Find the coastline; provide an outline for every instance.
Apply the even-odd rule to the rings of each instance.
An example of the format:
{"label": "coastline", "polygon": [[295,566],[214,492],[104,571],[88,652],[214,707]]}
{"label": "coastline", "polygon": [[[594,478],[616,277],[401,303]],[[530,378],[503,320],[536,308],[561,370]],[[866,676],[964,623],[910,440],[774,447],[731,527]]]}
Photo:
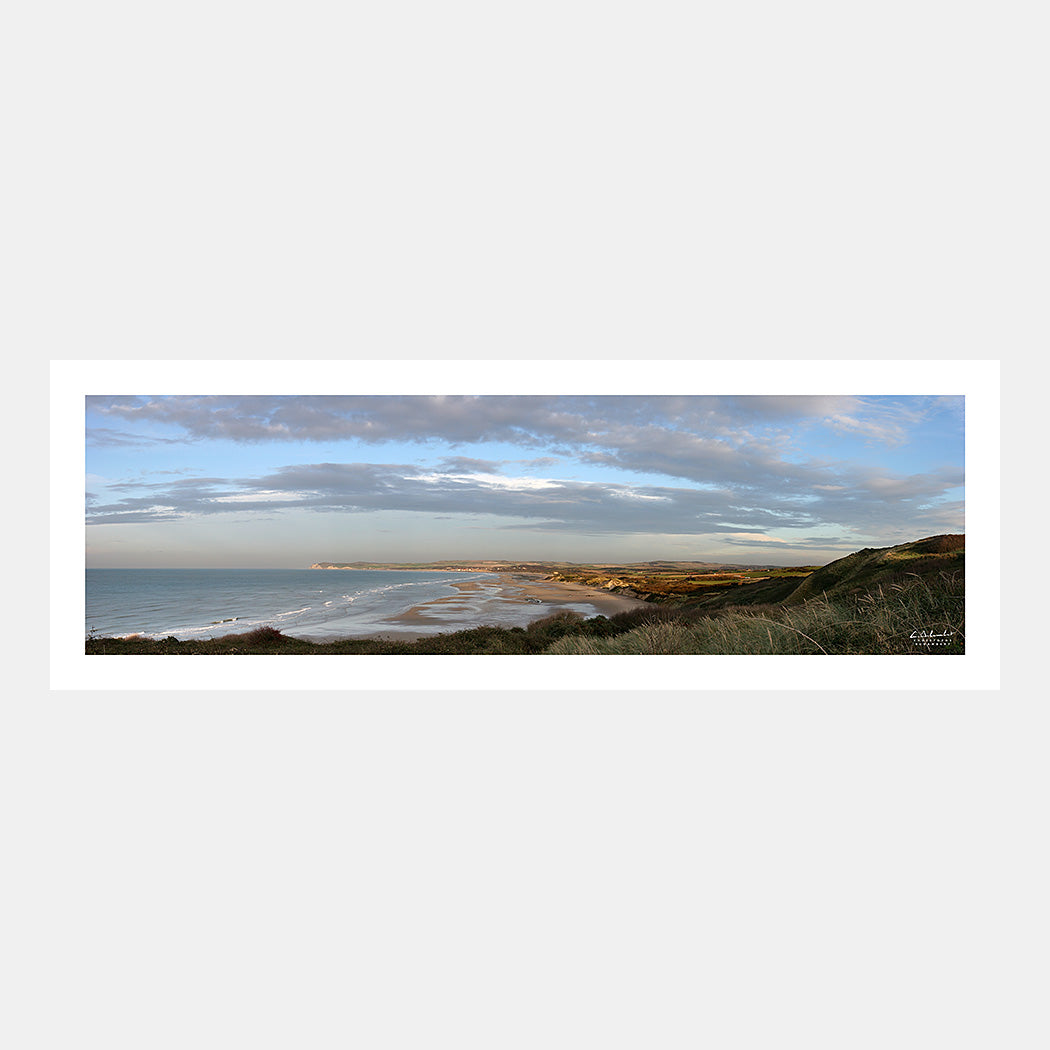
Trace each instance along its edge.
{"label": "coastline", "polygon": [[522,599],[537,598],[542,602],[555,605],[582,602],[593,605],[598,611],[596,615],[612,616],[618,613],[654,604],[638,598],[633,598],[598,588],[566,581],[547,580],[541,573],[510,572],[497,574],[505,587],[517,587],[521,589]]}
{"label": "coastline", "polygon": [[[601,615],[610,617],[618,613],[643,607],[650,607],[651,603],[580,584],[545,579],[542,574],[521,572],[494,572],[495,581],[473,579],[451,582],[456,594],[421,603],[385,619],[388,629],[371,630],[366,634],[347,636],[372,639],[408,641],[480,626],[523,627],[529,623],[564,610],[579,612],[584,618]],[[304,634],[298,636],[311,640],[332,641],[331,637],[315,640]]]}

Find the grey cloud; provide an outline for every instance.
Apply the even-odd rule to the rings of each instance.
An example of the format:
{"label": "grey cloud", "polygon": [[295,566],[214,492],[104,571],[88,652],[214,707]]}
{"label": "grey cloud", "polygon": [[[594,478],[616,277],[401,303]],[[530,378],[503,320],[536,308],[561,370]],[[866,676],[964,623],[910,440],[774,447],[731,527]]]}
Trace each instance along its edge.
{"label": "grey cloud", "polygon": [[465,396],[316,395],[304,397],[242,397],[209,395],[170,397],[89,397],[89,407],[103,416],[126,422],[151,421],[180,427],[190,438],[224,438],[236,441],[327,441],[350,438],[367,441],[442,439],[449,442],[508,441],[521,444],[594,443],[618,428],[655,431],[682,428],[718,434],[753,424],[780,424],[799,419],[893,414],[889,407],[873,408],[860,398],[849,396],[658,396],[654,397],[505,395]]}
{"label": "grey cloud", "polygon": [[813,484],[827,476],[821,467],[809,467],[785,461],[774,447],[757,443],[730,444],[726,441],[680,431],[654,432],[640,428],[620,428],[607,436],[607,444],[612,450],[585,451],[578,456],[583,461],[640,473],[659,474],[699,482],[735,482],[745,484],[770,484],[784,488]]}
{"label": "grey cloud", "polygon": [[124,490],[134,494],[106,506],[88,506],[88,523],[170,520],[183,514],[210,515],[249,511],[277,512],[295,508],[323,512],[407,511],[441,517],[453,514],[478,514],[530,521],[533,528],[550,531],[566,530],[605,533],[718,534],[840,526],[864,536],[896,535],[927,528],[931,519],[951,523],[954,509],[937,503],[959,479],[955,471],[896,478],[884,475],[834,475],[834,486],[802,490],[766,476],[763,484],[726,483],[716,486],[635,486],[562,480],[545,484],[514,483],[493,472],[470,471],[473,476],[426,472],[410,464],[325,463],[292,465],[261,477],[235,480],[188,479],[161,486],[154,483],[126,484]]}
{"label": "grey cloud", "polygon": [[[857,541],[845,540],[840,537],[817,537],[787,541],[765,542],[756,540],[752,537],[727,535],[719,538],[721,544],[745,547],[753,551],[757,549],[767,549],[770,555],[777,556],[790,552],[805,555],[815,553],[822,556],[829,552],[839,552],[843,555],[854,552],[857,548]],[[761,558],[756,559],[761,562]]]}
{"label": "grey cloud", "polygon": [[440,461],[437,470],[452,473],[476,473],[499,474],[501,463],[493,461],[458,456],[456,457],[448,457]]}
{"label": "grey cloud", "polygon": [[[879,401],[851,396],[512,396],[423,396],[318,395],[306,397],[247,397],[215,396],[90,398],[90,409],[127,425],[144,420],[179,428],[188,440],[220,438],[238,442],[323,441],[352,440],[368,443],[441,440],[454,446],[480,442],[503,442],[543,452],[533,461],[540,466],[555,456],[701,484],[734,484],[778,492],[806,490],[828,480],[828,463],[795,462],[789,454],[789,424],[819,424],[890,445],[903,443],[916,420],[943,404],[940,398],[916,398]],[[501,464],[458,455],[447,460],[444,469],[451,473],[495,473]],[[112,440],[122,431],[106,430]]]}
{"label": "grey cloud", "polygon": [[213,477],[192,477],[173,480],[152,481],[142,480],[132,480],[110,483],[108,487],[113,490],[118,491],[164,490],[187,491],[199,490],[203,492],[221,485],[231,485],[228,479]]}
{"label": "grey cloud", "polygon": [[225,396],[114,398],[91,397],[89,404],[93,411],[125,421],[147,420],[181,427],[190,438],[223,438],[235,441],[324,441],[352,439],[369,442],[439,439],[454,443],[499,440],[526,441],[535,429],[542,431],[550,425],[551,406],[558,398],[479,397],[456,396],[426,397],[350,395],[295,397],[231,397]]}
{"label": "grey cloud", "polygon": [[89,519],[88,524],[122,524],[153,523],[178,520],[183,516],[168,509],[160,509],[154,512],[144,510],[123,512],[115,511],[99,515],[96,519]]}
{"label": "grey cloud", "polygon": [[175,438],[148,436],[135,432],[123,431],[112,428],[96,427],[88,427],[85,432],[85,439],[88,446],[95,447],[140,447],[144,445],[169,444],[179,444],[183,439]]}

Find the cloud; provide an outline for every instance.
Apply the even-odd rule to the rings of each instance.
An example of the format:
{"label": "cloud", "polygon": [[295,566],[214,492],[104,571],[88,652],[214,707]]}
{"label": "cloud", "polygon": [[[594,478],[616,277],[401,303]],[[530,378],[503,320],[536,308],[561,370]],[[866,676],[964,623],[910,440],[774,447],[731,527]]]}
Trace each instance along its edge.
{"label": "cloud", "polygon": [[95,427],[87,427],[85,434],[86,444],[90,447],[139,447],[160,444],[176,444],[184,440],[180,438],[162,437],[147,435],[137,432],[122,431],[113,428]]}
{"label": "cloud", "polygon": [[431,396],[316,395],[307,397],[211,396],[89,398],[88,409],[102,416],[127,423],[152,423],[178,428],[190,439],[223,439],[237,442],[326,441],[351,439],[363,442],[444,440],[453,444],[486,441],[510,441],[527,444],[549,428],[557,417],[558,398]]}
{"label": "cloud", "polygon": [[[113,445],[157,441],[267,443],[277,451],[285,442],[347,442],[347,461],[291,463],[253,477],[145,477],[92,487],[87,523],[147,522],[248,512],[273,514],[394,511],[440,518],[481,514],[512,529],[526,522],[533,531],[725,537],[725,543],[780,545],[796,534],[834,535],[847,546],[854,536],[863,543],[962,530],[963,505],[953,501],[964,479],[961,465],[913,472],[874,468],[844,459],[832,463],[805,455],[798,435],[815,428],[894,448],[907,443],[923,421],[941,412],[948,427],[959,427],[962,399],[768,396],[581,396],[391,397],[334,395],[302,397],[91,397],[87,406],[96,442]],[[521,459],[495,459],[469,455],[491,442],[524,450]],[[613,481],[583,481],[567,476],[579,468],[611,468]],[[362,445],[380,447],[397,441],[397,451],[362,462]],[[405,443],[421,447],[416,462],[384,462],[380,459],[411,458]]]}
{"label": "cloud", "polygon": [[837,484],[802,496],[776,478],[761,475],[758,483],[696,486],[643,485],[430,470],[406,464],[342,463],[292,464],[258,478],[177,480],[169,483],[124,483],[125,498],[109,504],[87,506],[88,523],[170,520],[177,515],[203,516],[250,510],[278,512],[291,509],[325,512],[399,511],[441,517],[452,515],[485,515],[519,523],[527,520],[536,530],[623,534],[706,535],[754,533],[766,542],[777,542],[769,533],[840,528],[864,535],[922,531],[934,517],[948,525],[962,509],[952,504],[931,516],[929,506],[937,506],[961,479],[951,470],[904,477],[867,473],[839,477]]}
{"label": "cloud", "polygon": [[501,463],[493,461],[457,456],[443,458],[438,464],[438,469],[455,474],[474,474],[485,473],[494,475],[499,473]]}
{"label": "cloud", "polygon": [[719,538],[720,543],[732,546],[741,546],[753,549],[759,545],[768,544],[772,553],[773,549],[778,554],[795,552],[805,555],[816,553],[823,555],[829,552],[851,553],[857,549],[855,540],[838,537],[814,536],[800,538],[786,539],[750,534],[729,534]]}
{"label": "cloud", "polygon": [[[555,452],[591,449],[618,457],[622,463],[644,462],[675,440],[683,453],[696,451],[681,442],[703,443],[712,455],[718,446],[762,448],[763,435],[776,447],[773,437],[795,422],[823,420],[838,430],[852,430],[878,440],[898,444],[934,399],[920,399],[922,403],[890,402],[847,396],[550,396],[528,395],[455,396],[317,395],[305,397],[211,395],[166,397],[89,397],[88,410],[95,416],[140,428],[147,424],[181,432],[184,440],[220,439],[238,442],[309,442],[351,440],[368,443],[440,440],[454,445],[487,442],[503,442]],[[126,444],[131,439],[127,429],[92,427],[94,441]],[[175,440],[177,435],[142,431],[142,441]],[[665,455],[665,462],[674,463],[674,455]]]}
{"label": "cloud", "polygon": [[272,490],[260,490],[256,492],[242,492],[210,497],[210,502],[219,503],[240,504],[239,509],[243,509],[243,505],[249,503],[278,503],[301,502],[309,494],[296,492],[283,492]]}

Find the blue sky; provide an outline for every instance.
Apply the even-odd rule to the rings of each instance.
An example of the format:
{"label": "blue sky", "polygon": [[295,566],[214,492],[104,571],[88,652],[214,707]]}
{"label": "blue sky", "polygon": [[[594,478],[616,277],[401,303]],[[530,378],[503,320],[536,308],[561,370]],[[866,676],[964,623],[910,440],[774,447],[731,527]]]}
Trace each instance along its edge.
{"label": "blue sky", "polygon": [[768,396],[228,396],[91,396],[86,399],[87,566],[302,567],[317,561],[482,559],[596,561],[668,559],[784,564],[823,563],[862,547],[889,545],[939,533],[963,531],[964,406],[962,397],[820,395]]}

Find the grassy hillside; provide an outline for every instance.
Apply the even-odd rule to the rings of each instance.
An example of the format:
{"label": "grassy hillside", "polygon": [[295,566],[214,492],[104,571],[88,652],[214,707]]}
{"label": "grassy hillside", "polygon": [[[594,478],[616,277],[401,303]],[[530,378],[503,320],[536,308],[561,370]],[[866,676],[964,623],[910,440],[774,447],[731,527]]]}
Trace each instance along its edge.
{"label": "grassy hillside", "polygon": [[[291,638],[271,628],[204,641],[88,638],[87,654],[240,655],[335,655],[536,654],[559,655],[724,654],[749,655],[892,654],[951,655],[965,652],[964,536],[937,536],[894,547],[862,550],[817,569],[783,570],[723,586],[700,582],[692,591],[666,589],[662,603],[608,617],[583,618],[569,611],[546,617],[524,628],[482,627],[413,641],[391,642],[361,639],[318,644]],[[679,580],[681,565],[675,565],[662,574]],[[626,582],[627,572],[612,579]]]}
{"label": "grassy hillside", "polygon": [[657,604],[682,606],[741,588],[767,584],[764,594],[789,594],[800,580],[816,570],[816,566],[780,567],[714,566],[698,566],[685,563],[651,563],[643,566],[606,567],[596,566],[576,566],[555,571],[546,577],[551,580],[582,584],[642,599]]}
{"label": "grassy hillside", "polygon": [[610,637],[565,636],[545,651],[552,655],[631,655],[654,654],[759,655],[951,655],[965,652],[964,582],[961,574],[945,573],[907,579],[858,595],[811,599],[797,604],[728,606],[714,611],[679,610],[675,616],[654,617],[632,629]]}
{"label": "grassy hillside", "polygon": [[934,577],[943,572],[960,572],[964,569],[965,537],[961,535],[940,535],[909,543],[881,549],[867,548],[824,566],[799,583],[787,600],[792,605],[821,595],[840,596],[864,593],[880,585],[885,586],[900,582],[910,577]]}
{"label": "grassy hillside", "polygon": [[866,548],[818,568],[799,570],[799,578],[774,578],[744,585],[730,593],[712,595],[702,603],[705,610],[757,604],[780,603],[796,605],[815,598],[836,599],[854,597],[917,577],[938,577],[942,572],[964,577],[965,557],[965,535],[939,535],[886,548]]}

